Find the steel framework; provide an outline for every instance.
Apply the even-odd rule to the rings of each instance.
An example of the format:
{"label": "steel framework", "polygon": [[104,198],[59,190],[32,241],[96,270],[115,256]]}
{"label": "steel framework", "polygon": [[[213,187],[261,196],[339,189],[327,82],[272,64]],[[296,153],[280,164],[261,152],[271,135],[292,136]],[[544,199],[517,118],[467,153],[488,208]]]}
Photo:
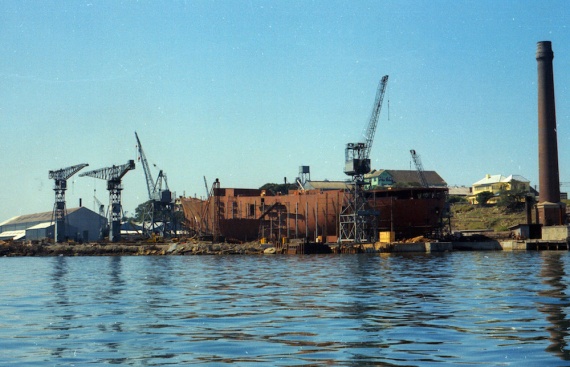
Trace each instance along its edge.
{"label": "steel framework", "polygon": [[379,213],[368,208],[364,192],[364,187],[366,183],[363,176],[371,171],[370,159],[370,154],[381,109],[388,80],[388,75],[384,75],[381,79],[378,86],[372,112],[363,134],[366,142],[348,143],[345,150],[345,164],[344,173],[352,177],[351,183],[347,185],[345,192],[344,206],[339,216],[339,241],[344,242],[359,243],[376,240],[377,235],[375,230],[377,219]]}
{"label": "steel framework", "polygon": [[[169,234],[175,230],[173,222],[174,210],[171,191],[169,189],[166,174],[160,169],[156,181],[153,180],[149,165],[141,143],[137,133],[135,132],[140,160],[143,167],[146,181],[149,200],[149,205],[143,215],[143,228],[145,235],[150,236],[150,234],[159,231],[158,221],[163,222],[160,231],[163,236]],[[148,219],[150,223],[149,227],[144,226]],[[163,184],[165,188],[163,190]]]}
{"label": "steel framework", "polygon": [[52,216],[52,220],[55,224],[54,235],[54,242],[62,242],[66,236],[66,215],[65,192],[67,188],[67,180],[79,171],[89,165],[85,163],[53,171],[49,171],[49,178],[54,180],[55,201]]}
{"label": "steel framework", "polygon": [[118,242],[121,238],[120,230],[122,217],[121,192],[123,188],[121,182],[125,174],[130,170],[135,169],[135,165],[134,160],[129,160],[126,164],[122,165],[103,168],[83,173],[80,177],[86,176],[101,179],[107,181],[107,189],[109,192],[109,204],[108,208],[109,216],[109,240],[112,242]]}

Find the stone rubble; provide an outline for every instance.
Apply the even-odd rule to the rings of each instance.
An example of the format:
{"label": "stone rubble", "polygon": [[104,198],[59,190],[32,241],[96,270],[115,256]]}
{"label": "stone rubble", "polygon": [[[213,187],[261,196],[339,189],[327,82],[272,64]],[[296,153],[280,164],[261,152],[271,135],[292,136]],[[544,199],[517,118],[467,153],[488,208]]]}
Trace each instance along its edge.
{"label": "stone rubble", "polygon": [[54,244],[25,242],[5,242],[0,243],[0,256],[114,256],[126,255],[139,256],[180,255],[240,255],[263,254],[264,248],[257,242],[251,242],[242,244],[201,242],[197,241],[170,243],[92,243],[83,244],[63,243]]}

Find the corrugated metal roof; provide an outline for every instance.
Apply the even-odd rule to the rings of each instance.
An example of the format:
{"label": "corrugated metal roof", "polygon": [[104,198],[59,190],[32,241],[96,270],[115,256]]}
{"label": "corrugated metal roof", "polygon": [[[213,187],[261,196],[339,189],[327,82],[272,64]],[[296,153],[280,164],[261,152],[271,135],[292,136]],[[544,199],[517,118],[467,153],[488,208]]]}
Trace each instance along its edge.
{"label": "corrugated metal roof", "polygon": [[31,230],[36,229],[42,229],[47,228],[55,224],[52,222],[43,222],[28,228],[26,228]]}
{"label": "corrugated metal roof", "polygon": [[[411,183],[420,181],[417,170],[399,170],[385,169],[381,169],[372,172],[372,173],[365,175],[365,178],[371,178],[379,176],[383,173],[386,172],[391,176],[395,183]],[[424,174],[429,185],[432,186],[446,186],[447,184],[436,171],[424,171]]]}
{"label": "corrugated metal roof", "polygon": [[384,169],[380,169],[378,170],[373,170],[368,174],[365,175],[365,178],[371,178],[380,176],[385,170]]}
{"label": "corrugated metal roof", "polygon": [[499,174],[497,175],[487,175],[482,179],[474,183],[473,186],[480,185],[492,184],[495,183],[504,182],[505,177]]}
{"label": "corrugated metal roof", "polygon": [[506,177],[502,175],[499,174],[495,175],[487,175],[482,179],[474,183],[473,186],[482,185],[486,185],[490,184],[503,182],[505,183],[510,182],[514,180],[520,182],[531,182],[528,180],[520,175],[511,175],[507,177]]}
{"label": "corrugated metal roof", "polygon": [[[386,170],[393,178],[396,183],[401,182],[419,182],[419,177],[417,171],[409,170]],[[429,185],[440,186],[445,186],[446,182],[434,171],[424,171],[425,177]]]}
{"label": "corrugated metal roof", "polygon": [[15,219],[19,217],[17,216],[15,217],[13,217],[5,221],[0,223],[0,226],[4,225],[9,223]]}
{"label": "corrugated metal roof", "polygon": [[467,196],[471,194],[471,191],[469,187],[461,186],[462,187],[456,186],[450,186],[452,187],[448,187],[449,191],[449,195],[462,196]]}
{"label": "corrugated metal roof", "polygon": [[524,177],[520,175],[511,175],[506,178],[506,182],[509,182],[513,180],[520,182],[529,182],[529,183],[531,182]]}
{"label": "corrugated metal roof", "polygon": [[307,181],[304,188],[307,190],[313,189],[322,190],[343,190],[347,189],[347,188],[350,183],[342,181]]}
{"label": "corrugated metal roof", "polygon": [[[32,214],[28,214],[14,217],[2,223],[1,225],[10,225],[26,223],[42,222],[48,222],[52,220],[52,211],[47,212],[37,213]],[[80,209],[81,208],[72,208],[67,210],[68,215]]]}
{"label": "corrugated metal roof", "polygon": [[12,231],[5,231],[1,233],[0,234],[0,240],[6,240],[10,239],[14,240],[18,240],[24,237],[25,237],[26,230],[16,230]]}

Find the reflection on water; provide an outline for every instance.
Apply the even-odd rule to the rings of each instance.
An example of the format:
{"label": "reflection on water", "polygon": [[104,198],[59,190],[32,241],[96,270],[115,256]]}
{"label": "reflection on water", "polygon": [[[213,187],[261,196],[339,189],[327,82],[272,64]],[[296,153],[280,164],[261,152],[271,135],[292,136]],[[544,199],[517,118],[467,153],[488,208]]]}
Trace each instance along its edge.
{"label": "reflection on water", "polygon": [[70,365],[105,364],[156,366],[202,364],[321,365],[355,365],[410,366],[474,364],[556,366],[569,359],[568,340],[567,298],[569,253],[489,253],[385,255],[142,257],[72,257],[0,259],[5,274],[0,291],[0,365]]}
{"label": "reflection on water", "polygon": [[543,263],[541,269],[541,276],[547,288],[537,292],[542,297],[539,302],[539,310],[546,314],[546,318],[550,324],[546,329],[550,334],[550,339],[551,343],[546,350],[558,356],[562,359],[567,361],[570,360],[570,354],[568,348],[568,342],[566,339],[569,335],[570,322],[567,317],[567,311],[570,306],[568,295],[568,278],[565,267],[565,260],[567,253],[561,253],[549,252],[542,255]]}

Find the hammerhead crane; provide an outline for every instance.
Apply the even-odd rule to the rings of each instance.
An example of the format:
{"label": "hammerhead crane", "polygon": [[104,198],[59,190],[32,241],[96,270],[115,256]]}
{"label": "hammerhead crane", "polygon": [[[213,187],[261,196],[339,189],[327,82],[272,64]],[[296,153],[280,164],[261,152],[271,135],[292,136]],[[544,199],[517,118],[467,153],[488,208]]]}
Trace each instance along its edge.
{"label": "hammerhead crane", "polygon": [[[153,232],[155,231],[157,217],[163,217],[161,219],[163,223],[163,235],[167,230],[165,228],[172,225],[173,210],[172,203],[172,194],[168,186],[166,174],[160,169],[156,181],[153,180],[149,165],[141,143],[137,133],[135,132],[140,161],[142,165],[146,180],[148,195],[151,205],[147,212],[143,216],[143,222],[145,221],[147,216],[150,216],[150,231]],[[144,231],[147,231],[143,224]],[[163,190],[163,183],[165,187]]]}
{"label": "hammerhead crane", "polygon": [[135,169],[135,165],[134,160],[129,160],[126,164],[122,165],[103,168],[86,172],[80,175],[80,177],[87,176],[105,180],[107,181],[107,189],[109,192],[110,203],[108,207],[110,210],[109,218],[110,226],[109,239],[113,242],[118,242],[121,238],[120,230],[122,217],[121,192],[123,188],[121,182],[125,174],[130,170]]}
{"label": "hammerhead crane", "polygon": [[345,241],[357,243],[361,243],[371,237],[370,225],[374,225],[375,214],[366,209],[366,200],[363,193],[364,179],[364,175],[370,172],[371,168],[370,159],[370,154],[381,109],[388,80],[388,75],[384,75],[381,79],[378,86],[372,112],[368,123],[365,128],[364,135],[365,142],[348,143],[345,150],[345,164],[344,173],[352,178],[352,182],[348,187],[345,194],[346,204],[340,215],[340,241]]}
{"label": "hammerhead crane", "polygon": [[65,193],[67,186],[67,180],[89,164],[80,164],[53,171],[49,170],[49,178],[54,179],[55,185],[54,183],[55,200],[53,212],[53,218],[55,223],[54,238],[55,242],[62,242],[65,238],[66,234],[65,221],[66,216]]}

